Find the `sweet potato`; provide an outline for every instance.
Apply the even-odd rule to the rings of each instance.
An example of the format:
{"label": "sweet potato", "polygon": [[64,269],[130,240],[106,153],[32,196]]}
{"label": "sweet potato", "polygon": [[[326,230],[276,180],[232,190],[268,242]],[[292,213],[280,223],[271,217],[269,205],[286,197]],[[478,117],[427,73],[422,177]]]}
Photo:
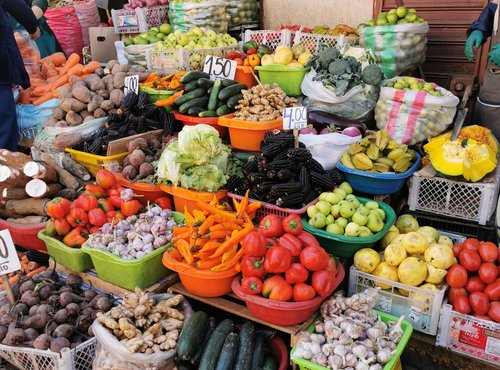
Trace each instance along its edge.
{"label": "sweet potato", "polygon": [[120,89],[115,89],[110,92],[110,96],[109,98],[114,105],[115,107],[119,107],[122,102],[124,98],[124,94],[122,90]]}
{"label": "sweet potato", "polygon": [[97,94],[104,98],[105,99],[109,99],[110,97],[110,93],[109,91],[105,89],[102,89],[96,92],[96,94]]}
{"label": "sweet potato", "polygon": [[72,88],[72,91],[73,97],[84,103],[89,103],[92,99],[92,94],[90,90],[84,85],[82,85],[78,84]]}
{"label": "sweet potato", "polygon": [[112,100],[103,100],[100,105],[100,108],[105,111],[109,111],[114,108],[114,104],[110,101]]}
{"label": "sweet potato", "polygon": [[111,91],[115,88],[114,86],[113,79],[114,81],[113,75],[109,74],[102,78],[102,82],[105,84],[105,88],[106,90]]}
{"label": "sweet potato", "polygon": [[91,114],[88,110],[84,110],[80,112],[80,117],[81,115],[82,119],[84,119],[89,116],[92,116],[93,118],[92,112]]}
{"label": "sweet potato", "polygon": [[74,98],[66,98],[60,100],[59,105],[62,110],[66,112],[72,111],[77,113],[85,109],[87,106],[86,104]]}
{"label": "sweet potato", "polygon": [[100,106],[104,99],[101,95],[97,94],[93,96],[91,102],[87,105],[87,109],[89,113],[93,114]]}
{"label": "sweet potato", "polygon": [[106,64],[105,68],[105,72],[106,74],[110,74],[114,66],[118,64],[119,66],[119,62],[116,60],[111,60]]}
{"label": "sweet potato", "polygon": [[126,73],[124,72],[118,72],[115,74],[113,74],[113,82],[114,88],[119,89],[123,89],[124,85],[124,80],[126,76]]}
{"label": "sweet potato", "polygon": [[65,114],[65,112],[59,107],[58,107],[53,110],[53,112],[52,117],[57,120],[60,120],[64,118]]}
{"label": "sweet potato", "polygon": [[100,108],[99,108],[95,110],[93,114],[94,114],[94,118],[99,118],[106,117],[107,115],[105,111]]}
{"label": "sweet potato", "polygon": [[115,64],[111,70],[111,74],[114,76],[115,76],[119,73],[127,73],[129,69],[129,67],[130,66],[126,65]]}
{"label": "sweet potato", "polygon": [[83,123],[83,118],[78,114],[73,111],[69,111],[66,115],[66,122],[71,126],[75,126],[79,125]]}
{"label": "sweet potato", "polygon": [[59,98],[69,98],[73,97],[72,93],[70,88],[66,86],[60,86],[56,91],[56,93]]}
{"label": "sweet potato", "polygon": [[74,75],[69,78],[69,83],[70,87],[72,87],[76,84],[77,84],[83,81],[80,76]]}
{"label": "sweet potato", "polygon": [[91,74],[84,80],[87,86],[92,92],[96,92],[98,91],[106,88],[105,84],[100,77],[95,74]]}

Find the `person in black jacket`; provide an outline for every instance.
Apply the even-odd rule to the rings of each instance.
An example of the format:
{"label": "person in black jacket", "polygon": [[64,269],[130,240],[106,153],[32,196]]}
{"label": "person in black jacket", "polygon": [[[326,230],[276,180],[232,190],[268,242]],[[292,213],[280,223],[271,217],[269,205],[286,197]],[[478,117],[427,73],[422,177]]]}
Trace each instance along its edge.
{"label": "person in black jacket", "polygon": [[30,83],[29,76],[25,69],[21,55],[15,40],[8,13],[14,17],[30,34],[32,39],[36,40],[40,36],[40,32],[37,19],[31,9],[24,0],[0,0],[0,148],[12,151],[16,151],[18,138],[15,103],[13,92],[13,87],[19,85],[25,88],[29,87]]}

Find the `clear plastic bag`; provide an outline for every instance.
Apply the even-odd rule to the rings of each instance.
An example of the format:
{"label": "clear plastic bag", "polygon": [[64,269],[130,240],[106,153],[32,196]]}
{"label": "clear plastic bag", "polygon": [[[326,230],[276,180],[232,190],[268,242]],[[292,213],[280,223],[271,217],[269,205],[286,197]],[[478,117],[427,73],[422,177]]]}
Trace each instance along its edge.
{"label": "clear plastic bag", "polygon": [[21,54],[26,71],[31,75],[39,72],[39,67],[40,53],[35,41],[31,40],[29,33],[23,29],[17,29],[14,33],[15,40]]}
{"label": "clear plastic bag", "polygon": [[401,73],[412,70],[421,65],[425,61],[427,41],[427,34],[429,30],[429,26],[427,22],[422,23],[412,23],[397,25],[391,25],[371,27],[365,27],[359,30],[359,42],[361,46],[371,49],[381,62],[380,65],[383,72],[387,78],[391,78]]}
{"label": "clear plastic bag", "polygon": [[147,68],[147,60],[146,51],[153,49],[155,45],[151,44],[146,45],[132,45],[124,47],[124,55],[127,60],[129,65],[139,65]]}
{"label": "clear plastic bag", "polygon": [[255,23],[259,21],[259,8],[258,1],[254,0],[227,0],[227,5],[226,9],[228,16],[228,26],[231,27]]}
{"label": "clear plastic bag", "polygon": [[52,117],[53,109],[57,107],[60,99],[51,99],[46,102],[38,106],[35,106],[31,104],[16,104],[16,114],[18,130],[20,138],[33,139],[43,127],[44,123]]}
{"label": "clear plastic bag", "polygon": [[171,2],[169,5],[169,20],[174,30],[179,30],[183,32],[187,32],[192,27],[196,26],[200,28],[204,31],[210,29],[218,33],[227,33],[228,24],[226,10],[227,1],[213,0],[212,1],[192,2]]}
{"label": "clear plastic bag", "polygon": [[[390,137],[395,139],[399,143],[413,145],[429,138],[434,137],[445,131],[453,121],[459,101],[457,97],[447,90],[436,85],[435,88],[441,92],[442,96],[432,96],[424,91],[402,90],[395,89],[391,87],[384,87],[381,89],[380,96],[375,109],[375,120],[379,129],[386,129]],[[397,77],[391,80],[397,80]]]}

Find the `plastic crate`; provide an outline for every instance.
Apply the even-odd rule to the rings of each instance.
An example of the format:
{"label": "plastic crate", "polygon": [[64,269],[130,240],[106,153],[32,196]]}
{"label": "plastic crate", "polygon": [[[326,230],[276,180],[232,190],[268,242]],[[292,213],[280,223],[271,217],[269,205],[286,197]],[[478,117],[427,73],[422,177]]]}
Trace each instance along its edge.
{"label": "plastic crate", "polygon": [[286,29],[282,30],[246,30],[243,37],[243,43],[250,41],[255,41],[259,46],[264,45],[268,47],[273,51],[275,50],[278,45],[283,45],[291,47],[292,37],[291,31]]}
{"label": "plastic crate", "polygon": [[318,54],[322,47],[337,47],[339,48],[347,44],[352,45],[356,45],[359,39],[357,36],[349,35],[348,36],[342,35],[327,35],[307,33],[296,31],[292,37],[292,46],[298,45],[300,44],[304,46],[314,55]]}
{"label": "plastic crate", "polygon": [[446,302],[441,309],[441,317],[439,323],[439,329],[436,342],[437,345],[458,353],[462,355],[485,361],[497,366],[500,362],[500,348],[499,344],[500,332],[500,323],[480,319],[470,315],[463,314],[453,310],[452,306]]}
{"label": "plastic crate", "polygon": [[162,5],[148,8],[140,8],[127,10],[123,9],[118,10],[112,9],[111,11],[115,33],[120,34],[132,34],[146,32],[152,27],[158,26],[164,23],[168,23],[168,5]]}
{"label": "plastic crate", "polygon": [[[349,296],[363,291],[369,287],[377,287],[376,283],[382,283],[391,287],[389,290],[379,290],[379,295],[375,309],[397,316],[404,315],[406,320],[410,322],[415,330],[432,335],[436,335],[437,331],[441,306],[447,289],[447,285],[437,292],[410,286],[400,283],[377,277],[373,275],[362,272],[351,266],[349,278],[348,289]],[[408,297],[397,293],[399,288],[410,293]]]}
{"label": "plastic crate", "polygon": [[45,242],[49,255],[55,259],[56,263],[64,266],[76,272],[82,272],[91,269],[93,266],[92,261],[88,255],[78,248],[71,248],[67,246],[60,241],[54,238],[47,236],[42,229],[38,234],[38,237]]}
{"label": "plastic crate", "polygon": [[466,237],[462,235],[457,234],[444,231],[440,230],[437,230],[438,232],[441,236],[445,236],[451,239],[454,245],[462,242],[466,240]]}
{"label": "plastic crate", "polygon": [[146,53],[146,57],[148,70],[203,70],[205,60],[206,56],[211,55],[221,57],[232,51],[238,51],[241,45],[237,44],[235,45],[202,49],[188,49],[182,48],[178,49],[156,50],[148,50]]}
{"label": "plastic crate", "polygon": [[472,183],[457,181],[435,176],[431,178],[423,177],[419,172],[415,172],[410,179],[408,203],[409,209],[413,211],[418,210],[430,212],[455,218],[474,221],[484,226],[494,213],[496,206],[499,192],[500,178],[500,170],[498,166],[495,172],[491,173],[486,177],[484,182]]}
{"label": "plastic crate", "polygon": [[101,168],[110,169],[113,173],[114,168],[119,166],[123,161],[123,159],[130,153],[126,152],[110,156],[106,156],[96,155],[72,149],[66,148],[66,152],[68,152],[73,159],[85,167],[94,177]]}

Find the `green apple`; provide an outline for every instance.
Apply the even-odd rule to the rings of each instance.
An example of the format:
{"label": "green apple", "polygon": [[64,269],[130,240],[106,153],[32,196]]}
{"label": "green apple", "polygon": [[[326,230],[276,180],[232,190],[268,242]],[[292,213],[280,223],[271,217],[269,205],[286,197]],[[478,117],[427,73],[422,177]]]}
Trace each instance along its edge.
{"label": "green apple", "polygon": [[420,89],[420,87],[418,83],[416,84],[414,84],[410,85],[410,90],[419,91]]}
{"label": "green apple", "polygon": [[340,188],[335,188],[333,192],[338,195],[340,196],[341,200],[344,200],[345,199],[347,194],[346,191]]}
{"label": "green apple", "polygon": [[156,38],[157,37],[161,39],[163,39],[167,36],[164,34],[159,32],[159,33],[156,34]]}
{"label": "green apple", "polygon": [[344,232],[345,236],[353,237],[357,237],[359,234],[359,230],[360,226],[357,224],[353,222],[351,222],[347,224],[345,229]]}
{"label": "green apple", "polygon": [[355,199],[349,199],[348,202],[352,204],[354,208],[355,209],[359,208],[361,203],[360,203],[358,199],[354,198]]}
{"label": "green apple", "polygon": [[167,35],[167,40],[171,42],[176,41],[177,41],[177,39],[175,35],[176,34],[171,34],[173,33]]}
{"label": "green apple", "polygon": [[368,217],[365,215],[361,214],[361,213],[356,211],[352,216],[352,221],[360,226],[364,226],[367,222],[368,221]]}
{"label": "green apple", "polygon": [[140,37],[136,37],[132,40],[134,40],[134,44],[137,45],[146,45],[148,44],[148,40],[144,38]]}
{"label": "green apple", "polygon": [[207,30],[205,33],[205,34],[208,38],[211,41],[215,41],[217,38],[217,33],[216,35],[215,31],[211,30]]}
{"label": "green apple", "polygon": [[353,190],[351,186],[348,182],[342,182],[338,187],[346,192],[346,194],[352,194]]}
{"label": "green apple", "polygon": [[335,224],[336,224],[340,226],[344,229],[345,229],[345,228],[349,222],[346,218],[340,217],[339,218],[335,220]]}
{"label": "green apple", "polygon": [[398,20],[397,24],[405,24],[410,23],[405,19],[402,19]]}
{"label": "green apple", "polygon": [[307,214],[309,218],[312,218],[318,211],[315,205],[314,205],[307,207]]}
{"label": "green apple", "polygon": [[309,220],[309,224],[314,227],[317,228],[324,228],[326,225],[326,216],[323,214],[319,212],[318,212]]}
{"label": "green apple", "polygon": [[177,37],[180,37],[183,33],[183,32],[179,30],[175,30],[173,34]]}
{"label": "green apple", "polygon": [[187,45],[189,43],[189,39],[188,39],[187,35],[183,34],[179,39],[179,44],[183,46]]}
{"label": "green apple", "polygon": [[334,223],[335,221],[334,217],[330,214],[328,216],[327,214],[326,221],[326,225],[329,225]]}
{"label": "green apple", "polygon": [[159,32],[164,33],[162,34],[168,35],[172,33],[172,28],[170,24],[166,23],[163,24],[159,26]]}
{"label": "green apple", "polygon": [[401,6],[396,9],[396,13],[399,18],[404,18],[406,16],[407,12],[407,11],[406,7],[402,6]]}
{"label": "green apple", "polygon": [[370,209],[367,208],[363,206],[361,206],[355,211],[358,212],[366,216],[368,216],[370,212]]}
{"label": "green apple", "polygon": [[406,81],[410,86],[414,84],[418,84],[419,81],[416,78],[412,77],[408,77],[407,76]]}
{"label": "green apple", "polygon": [[372,211],[378,212],[378,213],[380,216],[383,222],[384,220],[385,222],[386,216],[386,215],[383,209],[379,208],[376,209]]}
{"label": "green apple", "polygon": [[195,26],[196,27],[191,27],[190,30],[193,34],[194,33],[197,37],[201,37],[203,34],[203,32],[199,27]]}
{"label": "green apple", "polygon": [[331,214],[335,219],[339,217],[340,215],[340,205],[338,204],[336,204],[331,206]]}
{"label": "green apple", "polygon": [[324,192],[319,195],[319,200],[322,201],[326,201],[326,198],[329,193],[328,192]]}
{"label": "green apple", "polygon": [[354,214],[355,210],[354,206],[350,203],[348,202],[340,206],[340,215],[345,218],[350,218]]}
{"label": "green apple", "polygon": [[393,87],[396,89],[400,90],[405,88],[405,85],[403,83],[397,82],[396,82]]}
{"label": "green apple", "polygon": [[431,83],[424,83],[423,88],[423,89],[433,91],[434,89],[434,85]]}
{"label": "green apple", "polygon": [[155,33],[155,34],[160,32],[159,28],[157,27],[153,27],[148,31],[154,33]]}
{"label": "green apple", "polygon": [[369,26],[375,26],[376,20],[374,19],[372,19],[368,21],[367,24]]}
{"label": "green apple", "polygon": [[318,201],[315,206],[319,212],[326,216],[326,215],[330,214],[331,209],[331,205],[326,201]]}
{"label": "green apple", "polygon": [[127,46],[125,47],[132,45],[134,45],[134,38],[128,38],[124,39],[124,46]]}
{"label": "green apple", "polygon": [[146,38],[150,35],[146,32],[144,32],[140,34],[139,37],[141,37],[145,39],[148,39]]}
{"label": "green apple", "polygon": [[365,226],[360,226],[359,229],[359,237],[371,237],[369,236],[373,235],[371,231]]}
{"label": "green apple", "polygon": [[341,200],[340,196],[338,194],[334,193],[327,193],[325,200],[331,204],[331,205],[335,205],[339,203]]}
{"label": "green apple", "polygon": [[388,24],[387,19],[385,18],[377,18],[376,23],[377,26],[383,26]]}
{"label": "green apple", "polygon": [[377,202],[373,201],[367,201],[364,206],[369,209],[371,210],[379,208],[379,206]]}
{"label": "green apple", "polygon": [[396,9],[391,9],[390,11],[389,9],[388,15],[391,14],[397,14],[396,11]]}
{"label": "green apple", "polygon": [[332,224],[327,225],[326,230],[329,233],[339,235],[343,235],[344,233],[344,229],[339,225],[334,223]]}

